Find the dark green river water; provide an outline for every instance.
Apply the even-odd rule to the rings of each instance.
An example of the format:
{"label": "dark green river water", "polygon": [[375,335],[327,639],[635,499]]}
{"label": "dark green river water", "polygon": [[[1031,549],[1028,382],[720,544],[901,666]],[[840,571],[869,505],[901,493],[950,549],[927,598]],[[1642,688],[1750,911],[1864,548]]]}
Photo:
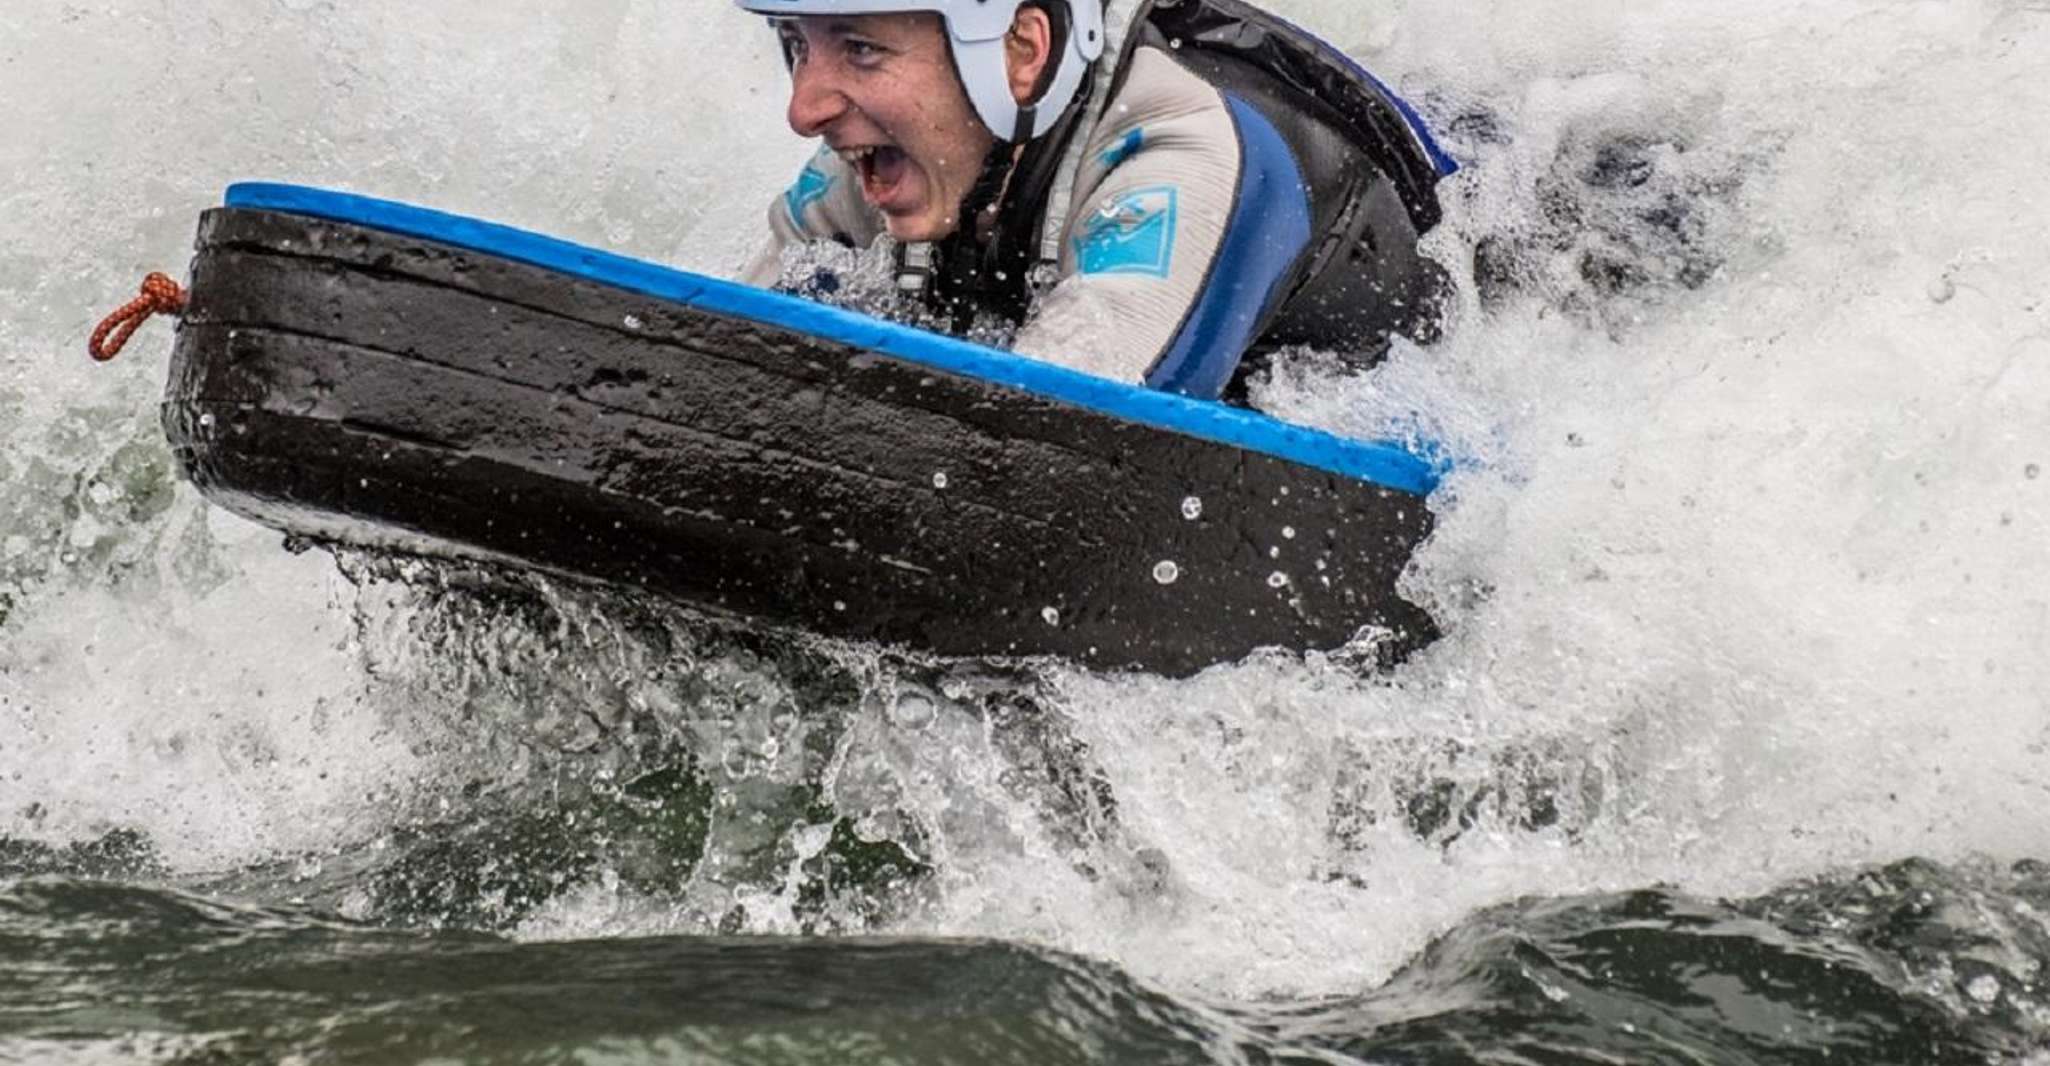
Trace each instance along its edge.
{"label": "dark green river water", "polygon": [[[1906,863],[1740,902],[1711,902],[1659,891],[1516,903],[1475,915],[1431,945],[1384,987],[1306,1002],[1211,1004],[1165,994],[1109,964],[1002,942],[934,939],[677,936],[523,943],[464,929],[419,930],[344,920],[312,909],[243,903],[134,880],[44,874],[0,883],[0,1062],[321,1063],[1974,1063],[2026,1061],[2047,1035],[2039,971],[2050,954],[2050,870],[1960,870]],[[87,855],[22,854],[11,865],[90,866]]]}
{"label": "dark green river water", "polygon": [[619,594],[303,551],[208,504],[179,479],[158,418],[172,328],[154,321],[114,364],[88,365],[83,339],[149,269],[182,275],[198,217],[232,180],[278,179],[415,202],[716,275],[736,271],[812,147],[788,132],[777,35],[724,0],[506,0],[482,4],[249,0],[0,2],[0,1064],[242,1066],[715,1063],[2050,1066],[2050,433],[2050,7],[2042,0],[1259,1],[1331,40],[1413,101],[1463,163],[1426,251],[1458,280],[1444,339],[1358,374],[1317,353],[1287,353],[1250,398],[1275,416],[1350,437],[1423,436],[1462,458],[1402,583],[1446,638],[1391,674],[1322,655],[1262,654],[1179,681],[1029,664],[947,666],[726,630]]}

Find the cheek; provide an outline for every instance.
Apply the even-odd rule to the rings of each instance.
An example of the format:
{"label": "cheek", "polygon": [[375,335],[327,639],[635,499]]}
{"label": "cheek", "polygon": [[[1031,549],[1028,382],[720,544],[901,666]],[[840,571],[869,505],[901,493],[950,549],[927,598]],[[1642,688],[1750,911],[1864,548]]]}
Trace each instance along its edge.
{"label": "cheek", "polygon": [[949,65],[933,64],[915,86],[906,86],[912,91],[907,99],[915,102],[919,124],[934,143],[953,145],[972,143],[977,127],[971,104]]}
{"label": "cheek", "polygon": [[989,146],[988,138],[983,136],[971,110],[964,103],[961,107],[929,107],[921,117],[927,133],[929,150],[935,165],[953,185],[964,185],[976,178]]}

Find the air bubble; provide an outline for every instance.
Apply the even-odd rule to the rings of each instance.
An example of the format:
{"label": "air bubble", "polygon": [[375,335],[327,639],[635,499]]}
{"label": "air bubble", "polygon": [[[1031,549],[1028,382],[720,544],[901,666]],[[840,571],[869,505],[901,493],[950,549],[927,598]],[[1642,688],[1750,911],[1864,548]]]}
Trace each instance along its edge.
{"label": "air bubble", "polygon": [[1289,579],[1285,573],[1277,571],[1269,575],[1267,583],[1270,588],[1279,589],[1285,587],[1289,584]]}
{"label": "air bubble", "polygon": [[1042,609],[1041,615],[1046,624],[1050,626],[1058,626],[1060,622],[1060,612],[1055,607],[1049,606]]}
{"label": "air bubble", "polygon": [[2039,478],[2041,474],[2041,465],[2032,463],[2025,466],[2024,471],[2024,477],[2030,480],[2035,480]]}
{"label": "air bubble", "polygon": [[947,489],[949,482],[948,476],[944,471],[933,474],[932,483],[935,489]]}
{"label": "air bubble", "polygon": [[1284,526],[1282,532],[1284,539],[1293,540],[1297,534],[1293,526]]}
{"label": "air bubble", "polygon": [[764,751],[753,749],[738,737],[729,737],[722,746],[720,762],[722,768],[731,778],[746,778],[761,772],[773,758],[772,754],[765,758]]}
{"label": "air bubble", "polygon": [[211,427],[215,425],[216,420],[214,415],[210,411],[200,414],[199,423],[202,427]]}
{"label": "air bubble", "polygon": [[1189,496],[1182,501],[1181,508],[1181,513],[1186,520],[1194,521],[1200,518],[1203,512],[1203,502],[1199,497]]}
{"label": "air bubble", "polygon": [[629,314],[624,317],[623,321],[624,327],[630,330],[638,331],[642,329],[644,325],[643,320],[637,315]]}
{"label": "air bubble", "polygon": [[921,730],[931,725],[937,716],[937,708],[930,698],[920,692],[909,692],[902,696],[891,705],[890,716],[894,724],[907,729]]}
{"label": "air bubble", "polygon": [[1178,564],[1171,560],[1163,560],[1154,567],[1152,573],[1154,580],[1161,585],[1170,585],[1176,582],[1180,575]]}

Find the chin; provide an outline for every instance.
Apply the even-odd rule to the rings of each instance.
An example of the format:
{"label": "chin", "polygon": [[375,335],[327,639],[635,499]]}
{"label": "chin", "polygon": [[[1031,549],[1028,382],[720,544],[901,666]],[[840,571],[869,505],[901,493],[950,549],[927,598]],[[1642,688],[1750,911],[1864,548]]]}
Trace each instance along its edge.
{"label": "chin", "polygon": [[925,215],[903,217],[886,216],[885,229],[893,239],[905,243],[938,241],[950,235],[956,229],[956,222],[953,218],[935,219]]}

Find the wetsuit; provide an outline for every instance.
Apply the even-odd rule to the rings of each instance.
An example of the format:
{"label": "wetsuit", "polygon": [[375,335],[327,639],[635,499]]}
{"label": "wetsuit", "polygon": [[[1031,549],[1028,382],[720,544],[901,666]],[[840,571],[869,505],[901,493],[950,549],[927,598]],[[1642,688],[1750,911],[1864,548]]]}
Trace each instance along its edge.
{"label": "wetsuit", "polygon": [[[1427,341],[1434,330],[1443,274],[1416,250],[1417,239],[1440,219],[1434,184],[1454,169],[1411,109],[1341,52],[1290,23],[1236,0],[1151,0],[1109,6],[1116,64],[1101,64],[1092,89],[1048,135],[1029,144],[1002,182],[995,232],[974,234],[972,223],[931,249],[900,249],[900,270],[932,277],[926,296],[960,320],[979,310],[1023,321],[1013,345],[1018,352],[1117,379],[1200,397],[1220,397],[1268,350],[1296,343],[1378,359],[1393,333]],[[884,232],[881,217],[861,200],[859,180],[842,160],[822,149],[769,212],[772,239],[745,279],[760,286],[777,282],[782,250],[793,243],[830,239],[864,248]],[[971,193],[962,218],[972,220],[998,193]]]}

